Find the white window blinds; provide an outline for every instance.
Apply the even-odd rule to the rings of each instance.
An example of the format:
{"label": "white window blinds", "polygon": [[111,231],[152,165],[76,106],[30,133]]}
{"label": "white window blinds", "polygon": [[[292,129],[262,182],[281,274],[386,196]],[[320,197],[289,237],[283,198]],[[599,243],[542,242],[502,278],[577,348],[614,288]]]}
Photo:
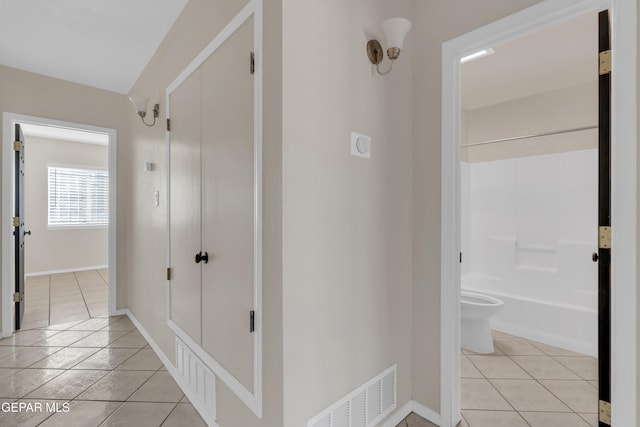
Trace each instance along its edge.
{"label": "white window blinds", "polygon": [[48,166],[48,226],[103,226],[108,225],[108,172],[104,170],[95,170]]}

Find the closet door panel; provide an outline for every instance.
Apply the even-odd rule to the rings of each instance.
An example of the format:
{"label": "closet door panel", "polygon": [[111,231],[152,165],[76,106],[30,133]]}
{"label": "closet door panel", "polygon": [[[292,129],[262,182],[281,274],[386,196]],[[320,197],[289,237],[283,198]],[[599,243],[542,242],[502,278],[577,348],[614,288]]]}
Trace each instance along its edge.
{"label": "closet door panel", "polygon": [[201,343],[201,264],[196,264],[194,260],[195,255],[201,248],[201,89],[201,72],[197,69],[185,82],[170,95],[171,117],[170,146],[170,254],[172,271],[170,316],[172,320],[182,328],[196,342]]}
{"label": "closet door panel", "polygon": [[202,324],[202,347],[249,390],[253,390],[254,334],[250,332],[250,311],[254,309],[253,287],[254,279],[254,113],[253,76],[250,72],[250,53],[253,49],[253,20],[249,19],[202,65],[203,81],[202,195],[203,211],[203,250],[209,253],[209,263],[203,266],[202,296],[203,300]]}

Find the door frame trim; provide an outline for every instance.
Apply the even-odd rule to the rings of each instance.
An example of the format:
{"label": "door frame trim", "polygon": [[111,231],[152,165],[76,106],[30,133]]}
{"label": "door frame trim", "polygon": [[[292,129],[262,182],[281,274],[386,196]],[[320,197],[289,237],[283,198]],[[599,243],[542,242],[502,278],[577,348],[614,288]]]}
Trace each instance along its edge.
{"label": "door frame trim", "polygon": [[[7,112],[3,112],[2,163],[2,224],[11,224],[13,197],[13,173],[14,169],[13,160],[13,124],[18,123],[28,123],[49,126],[64,127],[100,133],[108,135],[109,206],[108,247],[109,272],[108,295],[108,310],[110,315],[120,314],[117,310],[117,259],[116,255],[117,241],[117,169],[116,165],[117,155],[117,133],[115,129],[99,127],[83,124]],[[13,315],[14,310],[11,296],[13,292],[14,269],[13,265],[14,255],[12,248],[12,235],[8,231],[2,234],[2,286],[1,293],[2,315],[0,337],[10,337],[14,331]]]}
{"label": "door frame trim", "polygon": [[[168,326],[231,390],[258,418],[262,418],[263,375],[262,362],[262,341],[263,337],[262,314],[262,196],[262,111],[263,107],[262,80],[263,0],[251,0],[213,39],[175,79],[166,89],[166,118],[170,119],[170,95],[221,46],[230,37],[250,18],[253,17],[254,33],[253,37],[255,66],[254,75],[254,246],[254,270],[253,291],[255,318],[253,371],[253,392],[233,376],[223,365],[201,348],[170,316],[171,296],[171,282],[167,279],[165,291],[166,298],[165,317]],[[166,139],[168,164],[167,183],[167,191],[166,266],[171,268],[170,249],[170,197],[170,131],[166,131]]]}
{"label": "door frame trim", "polygon": [[612,224],[612,324],[611,338],[612,348],[612,425],[636,425],[637,339],[636,295],[637,273],[637,200],[636,93],[637,20],[635,0],[547,0],[444,43],[442,52],[441,193],[441,355],[440,414],[443,427],[454,426],[460,419],[460,313],[459,303],[460,281],[460,266],[458,258],[461,246],[460,239],[460,155],[458,150],[461,118],[460,58],[472,52],[516,38],[541,28],[587,13],[608,9],[611,13],[612,43],[613,47],[612,64]]}

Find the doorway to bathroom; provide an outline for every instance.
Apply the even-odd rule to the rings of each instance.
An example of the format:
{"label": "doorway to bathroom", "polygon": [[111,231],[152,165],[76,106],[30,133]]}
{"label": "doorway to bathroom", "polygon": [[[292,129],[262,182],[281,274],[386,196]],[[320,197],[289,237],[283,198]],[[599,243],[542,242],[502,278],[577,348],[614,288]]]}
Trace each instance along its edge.
{"label": "doorway to bathroom", "polygon": [[[592,12],[465,56],[461,61],[461,136],[460,140],[461,238],[461,406],[463,420],[471,427],[494,425],[598,426],[598,418],[598,164],[598,68],[598,13]],[[479,300],[483,306],[483,320],[473,310]],[[479,327],[488,318],[491,329]]]}

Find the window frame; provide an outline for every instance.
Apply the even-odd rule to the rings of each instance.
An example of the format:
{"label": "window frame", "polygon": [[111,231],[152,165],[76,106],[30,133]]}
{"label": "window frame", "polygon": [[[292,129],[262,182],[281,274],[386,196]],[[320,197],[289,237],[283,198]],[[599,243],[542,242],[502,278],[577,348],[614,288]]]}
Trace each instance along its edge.
{"label": "window frame", "polygon": [[[108,168],[104,166],[90,165],[64,164],[58,163],[47,163],[46,177],[47,199],[47,230],[76,230],[109,229],[109,193],[110,189],[109,182],[110,178]],[[106,172],[107,176],[107,183],[106,187],[107,191],[106,195],[107,207],[107,223],[69,223],[51,224],[50,221],[51,218],[50,213],[50,168],[95,172]]]}

